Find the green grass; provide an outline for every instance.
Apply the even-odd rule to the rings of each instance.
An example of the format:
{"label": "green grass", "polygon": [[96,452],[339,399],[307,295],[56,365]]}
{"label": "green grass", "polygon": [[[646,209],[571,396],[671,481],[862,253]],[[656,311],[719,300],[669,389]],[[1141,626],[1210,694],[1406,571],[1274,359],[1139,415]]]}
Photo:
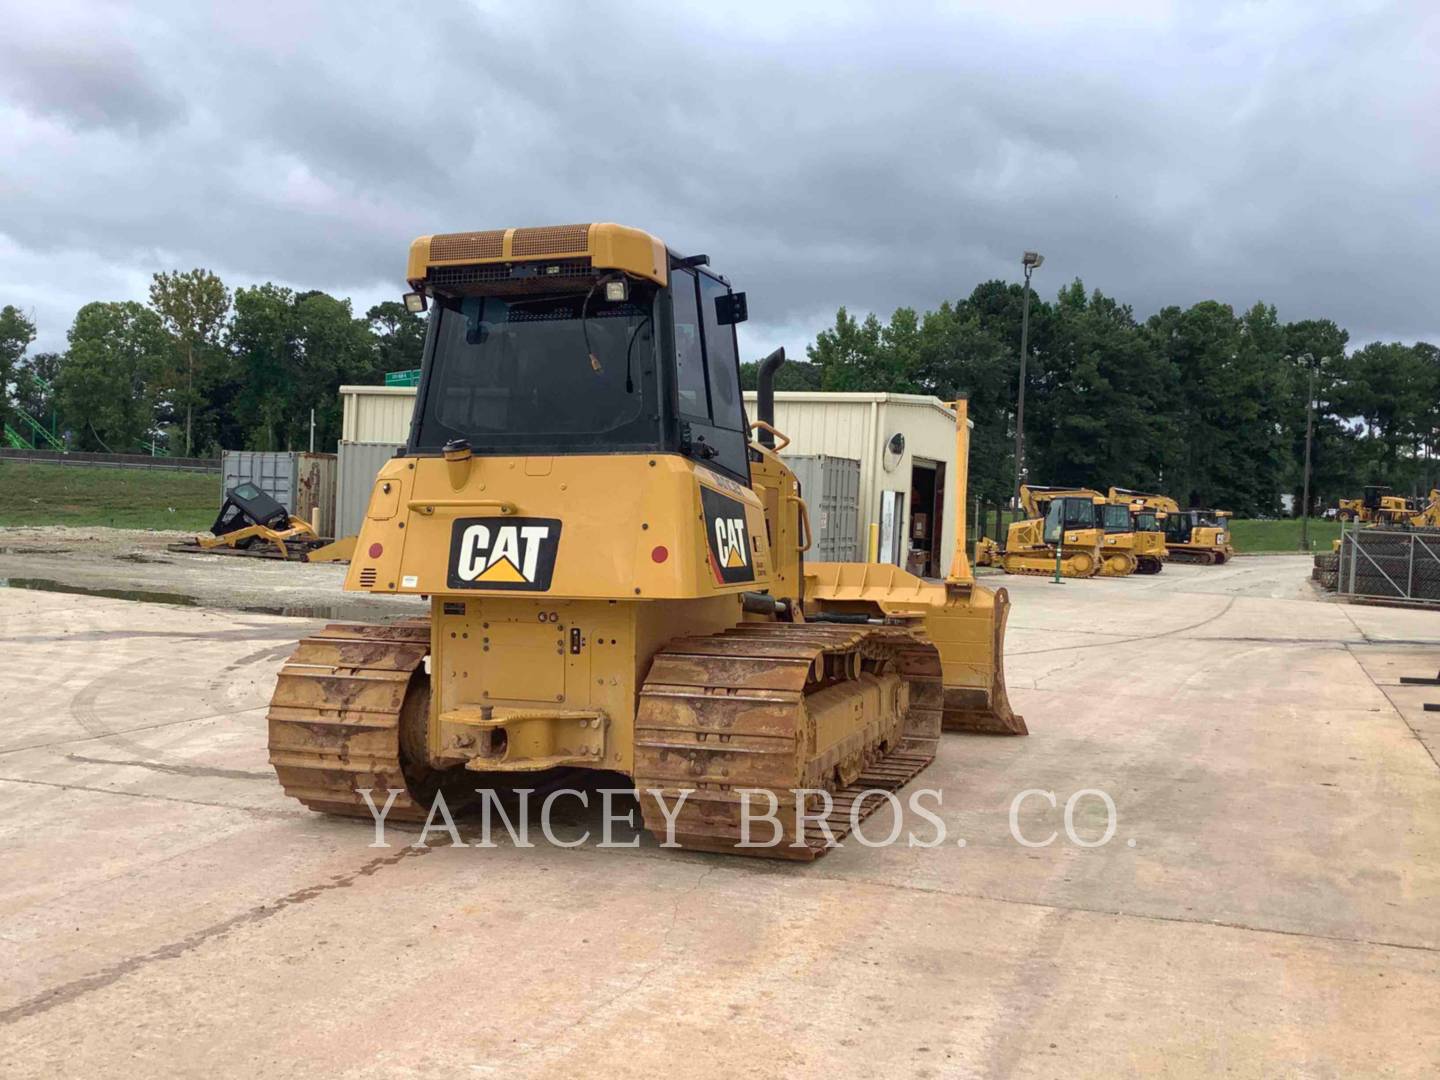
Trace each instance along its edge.
{"label": "green grass", "polygon": [[[1302,522],[1298,519],[1274,520],[1234,520],[1231,525],[1232,541],[1238,553],[1284,552],[1296,553],[1301,550],[1300,542]],[[1313,551],[1329,551],[1332,541],[1340,536],[1339,522],[1311,518],[1309,524],[1309,538]]]}
{"label": "green grass", "polygon": [[0,526],[36,525],[106,526],[139,529],[207,530],[219,509],[219,475],[167,470],[43,464],[0,460]]}

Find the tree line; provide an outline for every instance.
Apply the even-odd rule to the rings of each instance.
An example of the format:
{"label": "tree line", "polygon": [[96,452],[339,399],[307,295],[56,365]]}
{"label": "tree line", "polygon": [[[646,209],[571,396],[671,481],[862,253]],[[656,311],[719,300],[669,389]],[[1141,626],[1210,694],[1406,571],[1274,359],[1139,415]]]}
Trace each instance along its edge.
{"label": "tree line", "polygon": [[[1026,471],[1032,483],[1105,487],[1112,485],[1168,493],[1182,505],[1229,509],[1242,516],[1279,515],[1288,493],[1298,514],[1302,496],[1307,407],[1313,376],[1312,507],[1329,506],[1371,482],[1390,484],[1398,493],[1423,494],[1440,480],[1435,454],[1440,430],[1440,350],[1429,344],[1372,343],[1349,351],[1349,333],[1328,319],[1281,322],[1274,307],[1260,302],[1242,313],[1215,301],[1165,308],[1141,322],[1127,305],[1075,280],[1049,302],[1031,294],[1025,416]],[[884,321],[872,314],[859,320],[843,308],[807,349],[808,362],[781,367],[776,389],[885,391],[936,395],[946,400],[967,393],[974,425],[970,479],[971,493],[991,502],[1007,501],[1014,489],[1014,420],[1023,298],[1021,285],[992,280],[978,285],[967,298],[921,313],[905,306]],[[754,387],[755,364],[743,372],[748,388]]]}
{"label": "tree line", "polygon": [[[1309,383],[1315,386],[1312,502],[1323,507],[1373,481],[1402,493],[1421,494],[1440,480],[1435,454],[1440,428],[1440,350],[1429,344],[1373,343],[1351,350],[1347,331],[1326,319],[1281,323],[1273,306],[1259,303],[1240,313],[1215,301],[1165,308],[1142,322],[1126,304],[1074,281],[1049,300],[1031,296],[1026,399],[1026,465],[1033,482],[1163,490],[1185,505],[1220,507],[1244,515],[1278,514],[1287,493],[1300,503]],[[230,291],[215,274],[200,269],[154,275],[147,302],[91,302],[77,312],[64,352],[29,353],[36,327],[14,305],[0,309],[0,419],[24,433],[23,414],[54,430],[74,449],[214,456],[222,449],[307,449],[313,408],[317,448],[332,448],[340,434],[339,385],[381,382],[384,373],[419,366],[425,322],[398,302],[383,302],[357,317],[347,299],[268,283]],[[777,388],[969,395],[974,426],[970,490],[990,502],[1007,500],[1014,486],[1013,432],[1023,291],[1020,285],[990,280],[965,298],[925,312],[903,306],[884,321],[872,314],[858,320],[843,308],[807,348],[808,362],[787,364],[779,373]],[[742,376],[753,389],[756,365],[746,364]]]}
{"label": "tree line", "polygon": [[199,269],[154,274],[147,301],[93,302],[81,308],[69,330],[65,352],[28,352],[37,332],[32,320],[12,305],[0,309],[0,419],[23,436],[38,438],[24,416],[53,432],[73,450],[217,457],[222,449],[284,450],[309,448],[313,408],[316,449],[332,449],[340,436],[339,385],[379,383],[386,372],[419,367],[425,330],[424,320],[397,301],[382,302],[357,318],[349,301],[318,291],[297,291],[270,283],[230,291],[214,273]]}

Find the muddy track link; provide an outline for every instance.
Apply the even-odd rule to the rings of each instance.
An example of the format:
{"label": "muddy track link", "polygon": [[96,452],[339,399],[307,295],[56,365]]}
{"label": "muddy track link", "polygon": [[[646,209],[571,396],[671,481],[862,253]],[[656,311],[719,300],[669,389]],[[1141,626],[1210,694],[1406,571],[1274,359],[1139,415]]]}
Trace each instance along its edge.
{"label": "muddy track link", "polygon": [[[683,791],[690,792],[676,816],[675,840],[682,848],[808,861],[823,855],[829,846],[823,827],[813,818],[796,834],[796,788],[829,790],[834,802],[825,821],[837,842],[851,831],[853,803],[866,789],[897,790],[933,761],[940,735],[943,692],[939,654],[916,628],[754,622],[713,635],[674,640],[657,654],[640,693],[635,732],[635,780],[647,828],[661,843],[667,839],[666,821],[651,791],[658,791],[672,809]],[[773,847],[740,848],[742,791],[760,789],[773,793],[785,834]],[[817,745],[819,718],[838,701],[855,716],[868,707],[869,719],[833,745]],[[887,800],[871,795],[855,815],[861,821]],[[764,844],[774,831],[762,821],[751,839]],[[752,813],[769,810],[767,798],[752,794]],[[810,795],[805,808],[820,814],[821,796]]]}
{"label": "muddy track link", "polygon": [[401,789],[388,817],[397,821],[424,821],[428,808],[415,801],[401,761],[402,714],[409,686],[430,648],[429,621],[422,619],[387,625],[332,624],[301,642],[282,668],[268,715],[270,760],[286,793],[315,811],[370,819],[372,815],[359,790],[370,789],[377,808],[384,806],[389,789]]}

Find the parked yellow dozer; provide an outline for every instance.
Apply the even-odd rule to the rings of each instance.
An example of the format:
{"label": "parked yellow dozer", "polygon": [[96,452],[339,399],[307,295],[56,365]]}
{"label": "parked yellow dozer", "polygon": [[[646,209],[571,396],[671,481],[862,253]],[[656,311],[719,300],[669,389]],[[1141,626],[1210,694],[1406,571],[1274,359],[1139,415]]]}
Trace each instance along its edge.
{"label": "parked yellow dozer", "polygon": [[1112,487],[1109,491],[1109,501],[1128,500],[1133,510],[1150,510],[1164,513],[1166,559],[1173,561],[1211,565],[1223,563],[1236,554],[1230,535],[1229,525],[1230,511],[1181,510],[1174,499],[1167,496]]}
{"label": "parked yellow dozer", "polygon": [[[608,223],[425,236],[410,247],[408,306],[432,311],[408,447],[379,471],[345,583],[346,590],[430,597],[430,617],[387,626],[334,624],[302,642],[282,670],[269,711],[270,758],[286,791],[315,810],[367,818],[389,798],[391,818],[423,821],[434,794],[448,786],[538,788],[561,769],[623,773],[637,789],[646,830],[687,848],[802,860],[816,858],[884,799],[858,797],[868,789],[897,790],[933,761],[943,727],[1025,734],[1007,699],[1002,669],[1007,593],[976,585],[960,551],[945,583],[925,582],[894,567],[804,563],[811,536],[804,494],[775,448],[773,377],[783,351],[762,364],[756,423],[743,416],[735,332],[747,304],[700,256],[682,257],[645,232]],[[964,537],[968,429],[964,402],[957,403],[957,535]],[[763,825],[754,847],[740,847],[751,802],[782,824],[775,844]]]}
{"label": "parked yellow dozer", "polygon": [[[1126,536],[1123,522],[1128,521],[1129,546],[1137,561],[1136,573],[1153,574],[1161,572],[1168,553],[1165,542],[1164,523],[1168,515],[1163,511],[1152,510],[1125,497],[1113,494],[1117,489],[1112,488],[1103,512],[1107,533],[1107,542],[1112,528],[1122,537]],[[1118,512],[1123,507],[1124,519]]]}
{"label": "parked yellow dozer", "polygon": [[1046,576],[1057,572],[1063,577],[1124,576],[1135,571],[1135,557],[1117,544],[1106,549],[1100,511],[1106,499],[1089,489],[1021,485],[1020,503],[1026,518],[1009,524],[1004,551],[988,539],[977,543],[976,561],[979,565],[998,566],[1010,574]]}

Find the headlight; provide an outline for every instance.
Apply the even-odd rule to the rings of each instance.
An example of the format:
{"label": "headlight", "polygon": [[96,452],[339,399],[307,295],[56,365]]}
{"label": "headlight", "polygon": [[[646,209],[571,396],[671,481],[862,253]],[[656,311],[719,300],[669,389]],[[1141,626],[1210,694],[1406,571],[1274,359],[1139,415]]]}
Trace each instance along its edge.
{"label": "headlight", "polygon": [[1223,531],[1217,534],[1217,542],[1222,543],[1226,542],[1226,535]]}

